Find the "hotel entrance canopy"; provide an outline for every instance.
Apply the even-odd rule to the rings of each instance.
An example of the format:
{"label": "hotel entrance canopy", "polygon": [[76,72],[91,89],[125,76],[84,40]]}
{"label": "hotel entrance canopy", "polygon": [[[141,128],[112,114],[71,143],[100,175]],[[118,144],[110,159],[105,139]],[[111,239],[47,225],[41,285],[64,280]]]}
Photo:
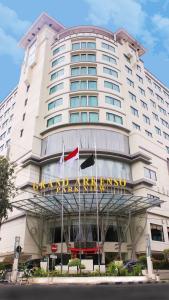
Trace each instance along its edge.
{"label": "hotel entrance canopy", "polygon": [[134,216],[143,213],[148,209],[159,205],[163,201],[158,198],[154,198],[139,196],[137,196],[130,194],[94,193],[68,193],[60,194],[56,193],[56,194],[41,195],[35,194],[20,200],[13,202],[12,205],[14,207],[25,211],[29,213],[50,218],[50,217],[61,216],[62,206],[63,204],[63,214],[68,216],[77,215],[79,211],[83,214],[90,215],[95,215],[97,210],[99,215],[109,215],[127,216],[130,214]]}

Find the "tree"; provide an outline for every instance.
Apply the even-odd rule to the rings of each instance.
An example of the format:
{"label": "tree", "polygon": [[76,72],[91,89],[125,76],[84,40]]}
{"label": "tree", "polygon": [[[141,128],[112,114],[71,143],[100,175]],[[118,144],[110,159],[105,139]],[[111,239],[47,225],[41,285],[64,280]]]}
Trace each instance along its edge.
{"label": "tree", "polygon": [[9,210],[12,211],[12,206],[10,200],[14,197],[16,193],[16,189],[14,183],[14,165],[11,163],[10,163],[8,159],[2,156],[0,156],[0,227],[1,225],[3,220],[6,220],[8,216],[8,212]]}

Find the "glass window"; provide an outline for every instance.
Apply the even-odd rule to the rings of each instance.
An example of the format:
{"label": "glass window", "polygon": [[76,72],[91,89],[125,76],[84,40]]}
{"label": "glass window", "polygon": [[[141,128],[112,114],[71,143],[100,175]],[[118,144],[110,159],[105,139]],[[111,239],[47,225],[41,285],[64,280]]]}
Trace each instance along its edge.
{"label": "glass window", "polygon": [[87,75],[87,67],[83,67],[79,68],[80,70],[80,75]]}
{"label": "glass window", "polygon": [[87,48],[91,49],[95,49],[96,47],[96,43],[94,42],[87,42]]}
{"label": "glass window", "polygon": [[128,74],[132,75],[132,71],[126,64],[125,66],[125,70],[126,70]]}
{"label": "glass window", "polygon": [[70,123],[78,123],[79,121],[79,113],[71,113],[70,116]]}
{"label": "glass window", "polygon": [[63,89],[64,85],[65,84],[62,83],[58,84],[50,88],[49,93],[50,94],[51,94],[59,90]]}
{"label": "glass window", "polygon": [[72,50],[79,50],[80,48],[80,43],[73,43],[72,46]]}
{"label": "glass window", "polygon": [[47,127],[49,127],[55,124],[56,123],[61,122],[62,118],[62,115],[57,115],[47,120]]}
{"label": "glass window", "polygon": [[58,71],[53,73],[52,75],[51,73],[51,80],[55,80],[54,79],[59,77],[63,75],[64,75],[64,69],[62,69]]}
{"label": "glass window", "polygon": [[94,112],[89,112],[89,122],[98,122],[99,120],[99,114]]}
{"label": "glass window", "polygon": [[63,61],[64,61],[64,56],[63,56],[61,57],[60,57],[56,59],[52,62],[52,67],[53,67]]}
{"label": "glass window", "polygon": [[102,42],[102,48],[109,50],[112,52],[115,52],[115,47],[112,46],[106,43]]}
{"label": "glass window", "polygon": [[144,175],[145,177],[155,181],[157,181],[156,172],[150,169],[146,168],[144,168]]}
{"label": "glass window", "polygon": [[61,98],[56,100],[55,100],[49,103],[48,106],[48,110],[50,110],[63,104],[63,99]]}
{"label": "glass window", "polygon": [[152,240],[157,241],[159,241],[164,242],[164,238],[163,227],[162,225],[152,224],[150,224],[151,234],[151,236]]}
{"label": "glass window", "polygon": [[140,131],[140,126],[137,124],[133,122],[132,123],[133,129],[135,129],[139,131]]}
{"label": "glass window", "polygon": [[143,115],[143,121],[146,123],[150,125],[150,118],[145,115]]}
{"label": "glass window", "polygon": [[70,102],[70,106],[71,108],[75,107],[79,107],[80,105],[80,101],[79,96],[75,97],[71,97]]}
{"label": "glass window", "polygon": [[87,105],[87,96],[81,96],[80,101],[81,99],[80,104],[82,107],[86,107]]}
{"label": "glass window", "polygon": [[88,67],[88,74],[91,75],[96,75],[96,67]]}
{"label": "glass window", "polygon": [[103,67],[103,72],[107,74],[112,75],[112,76],[117,78],[118,76],[118,72],[114,70],[109,68]]}
{"label": "glass window", "polygon": [[80,75],[80,68],[78,67],[76,68],[71,68],[71,74],[72,76],[76,76]]}
{"label": "glass window", "polygon": [[105,102],[114,106],[121,107],[121,101],[115,98],[109,96],[105,96]]}
{"label": "glass window", "polygon": [[156,126],[155,125],[155,130],[156,134],[161,135],[161,132],[160,128],[159,128]]}
{"label": "glass window", "polygon": [[97,82],[95,81],[88,81],[88,89],[91,90],[96,90],[97,88]]}
{"label": "glass window", "polygon": [[113,90],[117,90],[116,91],[120,92],[120,87],[116,84],[106,81],[104,81],[104,87],[109,88]]}
{"label": "glass window", "polygon": [[145,130],[146,135],[152,138],[152,133],[147,130]]}
{"label": "glass window", "polygon": [[98,101],[97,96],[89,96],[88,99],[88,106],[89,106],[93,107],[91,106],[95,107],[98,106]]}
{"label": "glass window", "polygon": [[136,97],[135,95],[130,92],[128,92],[129,94],[129,98],[134,101],[137,102]]}
{"label": "glass window", "polygon": [[121,124],[123,124],[123,120],[122,117],[119,116],[111,113],[108,113],[107,111],[106,115],[106,119],[109,121],[123,125]]}
{"label": "glass window", "polygon": [[56,49],[53,50],[53,55],[54,55],[64,50],[65,49],[65,45],[61,45],[61,46],[56,48]]}
{"label": "glass window", "polygon": [[127,82],[130,86],[134,88],[134,82],[128,78],[127,77]]}
{"label": "glass window", "polygon": [[94,54],[88,54],[87,56],[87,60],[92,62],[95,61],[96,61],[96,55]]}
{"label": "glass window", "polygon": [[80,60],[80,55],[72,55],[71,60],[73,62],[79,62]]}
{"label": "glass window", "polygon": [[133,107],[129,107],[131,108],[131,113],[135,116],[139,117],[138,110]]}
{"label": "glass window", "polygon": [[75,82],[71,82],[71,91],[75,91],[80,89],[80,82],[78,81],[73,81]]}
{"label": "glass window", "polygon": [[87,81],[81,81],[80,86],[81,91],[82,90],[86,90],[87,88]]}
{"label": "glass window", "polygon": [[87,112],[81,112],[81,122],[87,122]]}
{"label": "glass window", "polygon": [[104,61],[109,62],[114,64],[118,64],[117,63],[116,59],[107,55],[102,55],[103,62]]}

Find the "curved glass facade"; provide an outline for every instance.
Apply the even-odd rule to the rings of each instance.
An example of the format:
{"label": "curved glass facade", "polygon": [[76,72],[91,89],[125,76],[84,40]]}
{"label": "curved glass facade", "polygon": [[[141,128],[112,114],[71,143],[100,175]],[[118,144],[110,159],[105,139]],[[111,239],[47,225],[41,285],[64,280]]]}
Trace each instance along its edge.
{"label": "curved glass facade", "polygon": [[72,129],[52,134],[42,140],[42,149],[41,156],[48,156],[53,154],[62,153],[63,145],[63,140],[66,151],[71,151],[79,145],[80,150],[94,150],[96,144],[97,150],[101,150],[111,152],[118,152],[126,154],[129,154],[129,147],[128,136],[118,132],[108,130],[92,128],[84,128],[79,129]]}
{"label": "curved glass facade", "polygon": [[[128,180],[131,180],[131,172],[130,165],[127,163],[122,162],[108,159],[103,159],[99,158],[98,160],[97,158],[97,176],[99,177],[103,177],[108,178],[106,177],[120,178]],[[47,182],[51,180],[52,181],[61,176],[60,166],[59,162],[55,163],[49,163],[42,167],[42,171],[41,175],[43,180]],[[67,163],[64,164],[64,170],[65,178],[67,177],[70,179],[74,179],[78,177],[78,162],[76,159],[73,164]],[[89,176],[89,177],[96,176],[96,163],[95,165],[80,171],[80,177]],[[85,159],[80,159],[80,164],[86,159],[84,158]]]}

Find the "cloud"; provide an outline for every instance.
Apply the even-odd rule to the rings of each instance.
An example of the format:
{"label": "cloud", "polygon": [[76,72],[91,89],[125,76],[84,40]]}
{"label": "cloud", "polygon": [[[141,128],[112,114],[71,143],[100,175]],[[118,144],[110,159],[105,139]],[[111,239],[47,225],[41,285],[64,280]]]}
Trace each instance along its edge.
{"label": "cloud", "polygon": [[20,37],[27,29],[30,24],[28,21],[21,20],[18,16],[15,11],[6,6],[4,6],[1,2],[0,4],[0,56],[7,55],[11,57],[16,64],[20,63],[23,57],[23,50],[18,47],[18,40]]}
{"label": "cloud", "polygon": [[7,35],[4,30],[0,28],[0,55],[7,55],[11,56],[14,62],[16,63],[20,63],[23,56],[23,50],[19,48],[17,44],[18,44],[17,40],[13,37],[11,35]]}
{"label": "cloud", "polygon": [[152,22],[154,26],[154,30],[158,33],[160,41],[160,47],[163,46],[168,55],[169,53],[169,46],[168,48],[169,42],[169,18],[163,16],[159,14],[157,14],[152,17]]}
{"label": "cloud", "polygon": [[89,10],[90,10],[88,18],[92,24],[101,26],[102,25],[108,25],[112,24],[112,30],[115,31],[118,27],[123,27],[131,34],[137,37],[140,37],[147,47],[154,47],[156,42],[156,38],[152,34],[151,32],[147,30],[146,25],[147,19],[148,21],[148,16],[146,12],[143,8],[142,4],[146,2],[145,0],[140,1],[136,0],[96,0],[85,0],[89,5]]}
{"label": "cloud", "polygon": [[1,2],[0,5],[0,28],[6,30],[10,30],[13,35],[19,36],[23,34],[30,25],[31,24],[27,21],[26,21],[19,19],[19,18],[15,11],[6,6],[4,6]]}

